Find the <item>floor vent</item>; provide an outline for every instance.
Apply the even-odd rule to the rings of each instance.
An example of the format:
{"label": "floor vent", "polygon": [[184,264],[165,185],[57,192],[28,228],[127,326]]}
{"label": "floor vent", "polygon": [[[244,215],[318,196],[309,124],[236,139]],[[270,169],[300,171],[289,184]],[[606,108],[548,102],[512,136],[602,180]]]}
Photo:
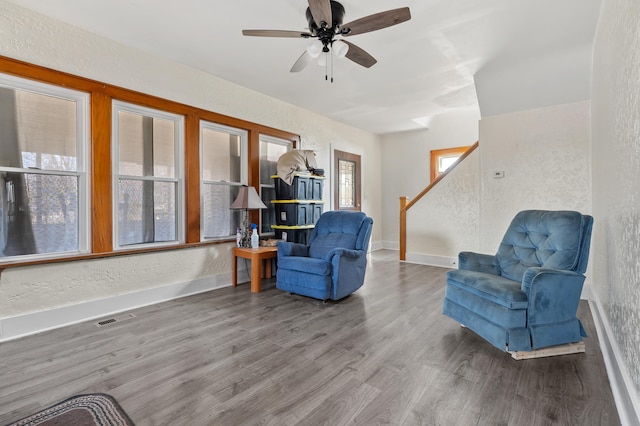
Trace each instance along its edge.
{"label": "floor vent", "polygon": [[117,322],[121,322],[130,319],[135,318],[135,314],[128,313],[119,316],[107,319],[102,320],[96,323],[97,327],[102,327],[107,326],[113,324]]}

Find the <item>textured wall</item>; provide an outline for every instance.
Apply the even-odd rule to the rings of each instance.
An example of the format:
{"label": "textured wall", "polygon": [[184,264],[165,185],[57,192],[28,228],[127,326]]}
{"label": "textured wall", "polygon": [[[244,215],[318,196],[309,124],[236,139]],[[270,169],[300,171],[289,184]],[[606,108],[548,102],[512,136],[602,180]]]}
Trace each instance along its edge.
{"label": "textured wall", "polygon": [[407,218],[407,252],[456,258],[460,251],[478,251],[479,232],[479,150],[477,149],[453,170],[423,198],[424,202],[419,202],[408,211]]}
{"label": "textured wall", "polygon": [[121,256],[102,260],[82,261],[16,269],[12,268],[3,271],[0,281],[0,317],[10,317],[51,308],[67,306],[75,304],[173,284],[189,283],[201,278],[205,278],[223,273],[230,274],[232,265],[231,245],[218,245],[205,248],[184,249],[178,252],[165,252],[128,256]]}
{"label": "textured wall", "polygon": [[[317,149],[319,166],[330,171],[331,147],[363,154],[363,210],[374,218],[373,241],[379,241],[381,234],[381,206],[380,142],[379,137],[331,120],[225,81],[191,68],[121,45],[71,26],[34,13],[0,0],[0,55],[14,58],[124,87],[300,134],[303,148]],[[231,270],[230,245],[219,246],[136,256],[15,269],[4,272],[0,278],[0,318],[38,311],[175,283],[187,283],[196,278],[220,274],[229,274]],[[331,186],[328,180],[325,200],[329,199]]]}
{"label": "textured wall", "polygon": [[[430,150],[472,145],[478,138],[478,130],[479,112],[474,109],[453,111],[433,118],[428,129],[417,131],[388,134],[382,137],[382,169],[383,173],[382,192],[386,198],[382,208],[383,223],[382,238],[389,247],[396,247],[399,243],[399,197],[404,196],[411,198],[416,196],[430,183]],[[416,237],[430,233],[433,217],[421,219],[421,213],[414,213],[420,204],[410,210],[410,214],[412,230],[408,242],[420,244]],[[442,219],[443,215],[438,215],[438,220]],[[464,216],[460,218],[465,222]]]}
{"label": "textured wall", "polygon": [[636,390],[636,400],[640,399],[640,47],[640,2],[633,0],[605,0],[603,6],[594,51],[594,74],[592,100],[593,190],[593,207],[596,220],[599,225],[595,230],[594,241],[597,255],[594,266],[594,282],[595,292],[606,314]]}
{"label": "textured wall", "polygon": [[[577,210],[586,214],[591,214],[590,138],[589,125],[590,101],[575,103],[483,118],[479,127],[479,149],[466,160],[410,210],[407,217],[407,253],[449,257],[456,257],[459,251],[466,250],[494,254],[509,224],[517,212],[524,209]],[[424,158],[424,143],[413,135],[400,136],[388,135],[383,138],[384,190],[385,197],[400,188],[398,195],[415,194],[425,186],[410,180],[419,175],[428,180],[428,165],[419,162]],[[398,236],[390,227],[397,229],[398,217],[397,212],[392,220],[386,220],[383,240]],[[383,208],[383,217],[387,218],[399,208],[388,203]],[[504,178],[494,179],[494,171],[504,171]],[[591,278],[588,268],[586,294]],[[403,171],[401,160],[407,161]],[[421,173],[412,170],[421,166]],[[409,149],[415,149],[413,158]]]}
{"label": "textured wall", "polygon": [[[586,214],[591,214],[589,115],[589,101],[575,103],[485,118],[480,121],[480,175],[481,187],[480,210],[480,249],[486,253],[495,253],[507,227],[517,212],[526,209],[576,210]],[[493,178],[493,171],[504,171],[504,178],[498,179]]]}

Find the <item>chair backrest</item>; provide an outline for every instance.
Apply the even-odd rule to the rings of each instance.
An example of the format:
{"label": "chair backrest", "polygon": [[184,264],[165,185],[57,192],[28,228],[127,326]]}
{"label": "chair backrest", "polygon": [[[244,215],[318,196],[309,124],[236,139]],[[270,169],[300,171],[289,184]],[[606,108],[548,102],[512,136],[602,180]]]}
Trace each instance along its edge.
{"label": "chair backrest", "polygon": [[314,229],[311,234],[309,245],[309,256],[316,258],[324,258],[328,251],[337,247],[350,249],[367,251],[371,233],[373,221],[362,212],[344,211],[329,211],[322,214],[316,224]]}
{"label": "chair backrest", "polygon": [[556,211],[528,210],[519,212],[512,221],[501,243],[496,256],[499,264],[502,276],[511,280],[521,281],[525,271],[530,267],[541,267],[585,273],[588,259],[593,218],[574,211]]}

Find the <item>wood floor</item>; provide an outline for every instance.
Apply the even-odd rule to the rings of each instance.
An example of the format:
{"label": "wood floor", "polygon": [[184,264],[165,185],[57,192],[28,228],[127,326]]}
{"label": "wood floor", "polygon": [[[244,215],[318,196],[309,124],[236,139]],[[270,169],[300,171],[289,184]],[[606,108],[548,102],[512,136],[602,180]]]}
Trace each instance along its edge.
{"label": "wood floor", "polygon": [[578,313],[589,335],[584,354],[516,361],[441,314],[446,269],[398,262],[397,252],[379,251],[371,255],[365,284],[359,291],[337,303],[326,303],[278,291],[272,281],[264,284],[263,292],[251,295],[248,283],[131,311],[137,317],[100,328],[92,321],[0,344],[0,425],[16,420],[75,394],[101,392],[114,396],[137,425],[358,425],[615,425],[619,423],[589,307],[584,301]]}

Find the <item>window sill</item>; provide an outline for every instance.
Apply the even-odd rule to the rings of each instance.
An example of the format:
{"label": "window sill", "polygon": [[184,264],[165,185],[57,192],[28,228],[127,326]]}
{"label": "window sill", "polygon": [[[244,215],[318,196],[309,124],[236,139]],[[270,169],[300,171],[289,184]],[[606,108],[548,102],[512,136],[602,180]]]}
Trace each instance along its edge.
{"label": "window sill", "polygon": [[0,263],[0,276],[5,269],[20,267],[25,267],[50,264],[87,260],[100,259],[121,256],[133,255],[185,249],[217,245],[231,243],[235,243],[235,239],[230,239],[192,243],[188,243],[177,245],[139,249],[129,249],[100,253],[91,253],[45,259],[41,259],[26,261],[20,261]]}

